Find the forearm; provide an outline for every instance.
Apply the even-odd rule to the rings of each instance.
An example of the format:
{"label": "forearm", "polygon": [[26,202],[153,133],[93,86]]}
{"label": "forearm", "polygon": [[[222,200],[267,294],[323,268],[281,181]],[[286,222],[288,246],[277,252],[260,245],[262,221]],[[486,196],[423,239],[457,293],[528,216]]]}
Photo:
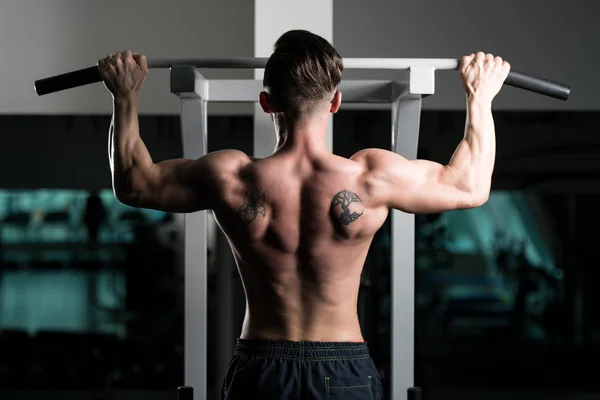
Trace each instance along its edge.
{"label": "forearm", "polygon": [[139,134],[139,127],[137,103],[137,99],[115,99],[113,103],[113,117],[109,135],[109,159],[112,176],[113,189],[118,198],[129,202],[139,200],[147,185],[146,172],[152,165],[152,160],[148,151]]}
{"label": "forearm", "polygon": [[487,197],[490,190],[492,173],[494,168],[496,151],[495,128],[491,108],[491,101],[481,100],[472,97],[467,100],[467,116],[464,136],[457,148],[448,166],[461,188],[477,195]]}

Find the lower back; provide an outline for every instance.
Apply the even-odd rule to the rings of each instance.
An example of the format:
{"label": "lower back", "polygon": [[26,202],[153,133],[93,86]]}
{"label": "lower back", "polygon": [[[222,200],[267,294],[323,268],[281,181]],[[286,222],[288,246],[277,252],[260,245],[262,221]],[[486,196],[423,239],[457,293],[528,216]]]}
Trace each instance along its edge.
{"label": "lower back", "polygon": [[245,287],[247,303],[246,315],[242,331],[242,338],[280,339],[294,341],[319,341],[326,342],[349,341],[363,341],[357,315],[357,303],[361,266],[356,267],[350,266],[342,271],[334,266],[322,268],[318,271],[306,271],[313,268],[309,266],[298,265],[294,268],[273,266],[258,268],[238,262],[240,273]]}

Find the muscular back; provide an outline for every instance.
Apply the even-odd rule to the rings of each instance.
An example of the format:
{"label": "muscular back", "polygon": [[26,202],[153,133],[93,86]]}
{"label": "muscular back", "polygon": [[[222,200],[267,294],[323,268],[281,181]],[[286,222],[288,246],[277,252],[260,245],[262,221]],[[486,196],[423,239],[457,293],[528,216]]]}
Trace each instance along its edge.
{"label": "muscular back", "polygon": [[247,309],[242,336],[294,340],[321,341],[362,341],[356,310],[360,276],[366,256],[374,234],[385,221],[388,211],[387,207],[372,201],[369,188],[364,179],[364,168],[360,163],[328,154],[317,157],[280,152],[266,159],[251,161],[223,186],[220,194],[221,204],[214,207],[216,219],[229,240],[240,272],[247,298]]}
{"label": "muscular back", "polygon": [[192,212],[211,209],[230,242],[246,292],[247,306],[242,338],[267,338],[297,341],[362,341],[356,310],[360,275],[373,236],[383,223],[390,208],[415,213],[431,213],[479,206],[488,198],[491,174],[478,174],[482,157],[474,157],[470,146],[480,146],[477,140],[462,140],[450,164],[444,165],[422,160],[409,161],[394,153],[378,149],[364,149],[348,160],[320,150],[310,150],[310,141],[305,140],[289,146],[262,160],[253,160],[239,151],[225,150],[209,154],[196,160],[176,159],[153,163],[139,138],[123,148],[137,149],[130,157],[113,164],[114,170],[130,168],[112,178],[116,197],[125,204],[173,212]]}
{"label": "muscular back", "polygon": [[[315,140],[317,132],[324,133],[328,115],[339,110],[341,95],[329,72],[326,80],[334,100],[320,109],[311,109],[310,118],[293,121],[280,111],[276,112],[267,92],[261,92],[259,99],[263,110],[272,116],[279,138],[287,149],[263,160],[251,160],[240,152],[230,150],[209,154],[196,160],[176,159],[154,163],[139,134],[137,97],[147,71],[146,58],[127,51],[101,59],[98,64],[101,77],[113,97],[114,114],[109,133],[109,156],[114,194],[123,204],[172,212],[192,212],[211,209],[230,241],[247,294],[247,312],[242,336],[328,341],[361,340],[356,311],[359,276],[373,235],[386,218],[388,207],[414,213],[433,213],[456,209],[478,207],[488,200],[495,157],[495,132],[490,103],[500,89],[511,67],[500,58],[480,52],[463,58],[460,65],[461,76],[467,95],[467,117],[464,136],[447,166],[423,160],[408,160],[387,150],[365,149],[348,161],[326,153],[323,138]],[[341,79],[341,58],[339,62],[336,81]],[[308,84],[314,83],[314,74],[309,74]]]}

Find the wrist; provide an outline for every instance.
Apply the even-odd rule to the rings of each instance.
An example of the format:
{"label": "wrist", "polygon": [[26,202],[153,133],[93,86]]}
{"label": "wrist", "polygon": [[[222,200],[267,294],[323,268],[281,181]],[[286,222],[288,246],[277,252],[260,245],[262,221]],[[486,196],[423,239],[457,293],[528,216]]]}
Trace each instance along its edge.
{"label": "wrist", "polygon": [[137,118],[137,96],[114,96],[113,99],[113,112],[116,117],[123,121],[125,121]]}
{"label": "wrist", "polygon": [[124,94],[116,96],[113,96],[113,105],[116,107],[134,108],[138,106],[137,105],[138,99],[136,94],[131,93],[129,94]]}
{"label": "wrist", "polygon": [[486,109],[491,109],[492,101],[493,100],[479,94],[468,94],[467,97],[467,104],[470,109],[477,109],[481,110]]}

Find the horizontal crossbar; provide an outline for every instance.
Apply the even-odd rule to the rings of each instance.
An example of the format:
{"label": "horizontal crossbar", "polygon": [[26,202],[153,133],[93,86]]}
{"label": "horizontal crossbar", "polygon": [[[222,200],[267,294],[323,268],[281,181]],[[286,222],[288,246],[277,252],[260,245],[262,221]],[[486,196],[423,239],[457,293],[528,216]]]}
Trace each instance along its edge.
{"label": "horizontal crossbar", "polygon": [[[433,94],[435,85],[434,72],[441,69],[450,70],[457,70],[460,61],[456,59],[434,59],[430,58],[414,59],[392,58],[350,58],[344,59],[345,69],[365,69],[410,70],[410,81],[409,85],[410,93],[427,95]],[[179,59],[171,58],[148,58],[147,63],[149,68],[175,68],[179,66],[186,66],[196,68],[252,68],[257,69],[266,67],[267,58],[183,58]],[[97,65],[82,69],[69,72],[36,81],[34,87],[38,96],[102,81]],[[505,84],[513,86],[563,100],[568,99],[571,88],[567,85],[512,70],[505,81]]]}
{"label": "horizontal crossbar", "polygon": [[[339,89],[342,93],[344,102],[349,103],[390,103],[393,99],[396,87],[402,84],[391,81],[363,80],[350,80],[341,82]],[[263,89],[263,85],[261,80],[207,80],[208,93],[205,100],[213,102],[253,102],[258,101],[258,95]]]}
{"label": "horizontal crossbar", "polygon": [[[457,70],[460,60],[452,59],[414,58],[346,58],[343,60],[345,69],[382,69],[403,70],[418,67],[430,67],[436,70]],[[169,68],[175,65],[190,65],[199,68],[232,69],[263,69],[266,65],[268,58],[240,57],[234,58],[190,58],[164,59],[156,58],[148,59],[148,64],[149,68]]]}

